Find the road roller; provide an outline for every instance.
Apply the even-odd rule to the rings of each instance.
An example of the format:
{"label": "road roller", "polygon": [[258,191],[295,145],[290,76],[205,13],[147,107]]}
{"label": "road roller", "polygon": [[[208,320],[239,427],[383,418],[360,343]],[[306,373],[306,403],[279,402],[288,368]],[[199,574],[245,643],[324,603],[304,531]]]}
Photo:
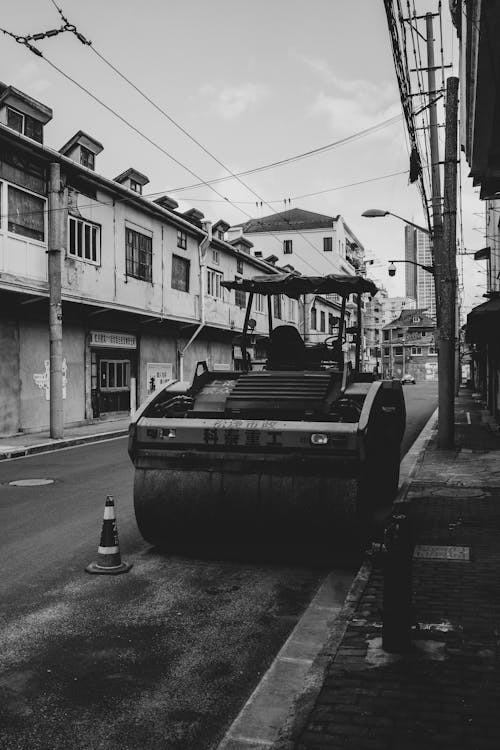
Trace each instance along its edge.
{"label": "road roller", "polygon": [[[137,525],[144,539],[153,545],[173,549],[226,545],[307,547],[323,545],[333,550],[345,545],[358,546],[367,542],[377,509],[390,506],[398,487],[401,442],[405,427],[405,405],[400,382],[379,379],[378,374],[361,372],[362,295],[375,295],[378,287],[365,277],[334,274],[319,277],[285,273],[222,282],[225,288],[247,292],[247,306],[240,341],[242,358],[239,370],[212,371],[205,362],[199,362],[191,382],[170,381],[148,398],[136,412],[130,424],[128,451],[135,468],[134,502]],[[303,302],[303,311],[314,295],[338,295],[340,311],[321,342],[308,331],[303,336],[295,326],[275,324],[272,297],[281,294]],[[265,338],[266,356],[258,363],[251,358],[255,321],[251,316],[255,294],[267,297],[268,331]],[[356,326],[349,325],[349,310],[357,307]]]}

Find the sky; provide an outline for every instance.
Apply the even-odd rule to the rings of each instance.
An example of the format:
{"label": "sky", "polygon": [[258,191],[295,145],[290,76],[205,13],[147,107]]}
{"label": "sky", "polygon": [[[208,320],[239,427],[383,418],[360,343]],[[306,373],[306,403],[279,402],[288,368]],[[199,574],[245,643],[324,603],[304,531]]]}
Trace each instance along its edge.
{"label": "sky", "polygon": [[[394,296],[404,295],[404,264],[400,264],[394,279],[387,275],[387,260],[404,257],[404,224],[395,218],[367,219],[360,215],[368,208],[382,208],[425,226],[420,193],[408,180],[409,156],[383,0],[142,0],[141,4],[130,0],[56,0],[66,17],[93,46],[83,45],[74,34],[64,33],[36,43],[45,58],[40,58],[8,36],[0,34],[1,80],[22,90],[54,109],[54,118],[45,128],[45,145],[58,149],[81,128],[105,146],[96,163],[96,171],[111,179],[131,166],[150,177],[144,193],[165,193],[175,198],[183,211],[195,206],[213,221],[222,218],[233,224],[293,207],[334,216],[340,213],[374,260],[369,274]],[[23,36],[60,27],[61,21],[52,0],[2,0],[1,28]],[[469,170],[462,155],[461,169],[463,246],[470,253],[484,246],[484,206],[467,175]],[[245,185],[233,179],[213,185],[179,190],[197,183],[233,173],[272,163],[338,141],[379,125],[375,130],[315,156],[241,178]],[[485,274],[481,264],[464,255],[459,265],[465,281],[463,313],[483,301]],[[443,5],[443,44],[446,75],[457,75],[458,44],[446,1]],[[415,0],[417,14],[437,11],[437,0]],[[151,105],[101,59],[107,60],[158,106]],[[182,126],[206,151],[181,132],[171,120]],[[314,250],[310,247],[309,264],[314,274]],[[93,98],[52,66],[79,83]],[[436,24],[436,57],[439,49],[439,30]],[[444,128],[440,129],[441,148],[444,149]]]}

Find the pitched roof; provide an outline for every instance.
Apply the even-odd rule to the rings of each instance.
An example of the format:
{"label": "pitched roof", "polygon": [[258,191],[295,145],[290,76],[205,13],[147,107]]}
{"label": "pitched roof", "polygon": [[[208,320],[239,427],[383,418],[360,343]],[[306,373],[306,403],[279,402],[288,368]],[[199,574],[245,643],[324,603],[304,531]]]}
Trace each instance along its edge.
{"label": "pitched roof", "polygon": [[[418,309],[402,309],[400,316],[384,326],[383,327],[384,329],[406,327],[410,328],[435,327],[437,323],[430,316],[426,314],[425,308],[420,308]],[[420,318],[420,322],[413,322],[413,317],[417,316]]]}
{"label": "pitched roof", "polygon": [[237,225],[242,227],[244,233],[253,233],[275,231],[299,231],[308,229],[323,228],[332,228],[334,223],[339,217],[329,216],[297,208],[263,217],[259,219],[252,219],[245,223]]}

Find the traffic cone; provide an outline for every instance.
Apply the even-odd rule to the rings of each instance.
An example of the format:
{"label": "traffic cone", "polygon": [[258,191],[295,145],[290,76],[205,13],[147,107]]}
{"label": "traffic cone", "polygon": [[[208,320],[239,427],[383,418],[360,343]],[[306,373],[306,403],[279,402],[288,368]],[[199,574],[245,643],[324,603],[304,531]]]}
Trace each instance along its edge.
{"label": "traffic cone", "polygon": [[89,564],[85,569],[88,572],[94,574],[110,574],[114,575],[127,572],[131,569],[132,565],[122,562],[120,553],[118,535],[113,497],[108,495],[105,503],[104,514],[97,561]]}

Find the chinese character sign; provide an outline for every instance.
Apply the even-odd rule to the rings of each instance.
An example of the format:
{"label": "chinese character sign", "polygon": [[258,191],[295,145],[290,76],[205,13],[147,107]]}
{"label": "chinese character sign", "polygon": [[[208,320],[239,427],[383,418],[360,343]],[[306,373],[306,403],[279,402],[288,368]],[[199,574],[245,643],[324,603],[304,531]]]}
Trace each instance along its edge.
{"label": "chinese character sign", "polygon": [[151,393],[161,388],[166,383],[172,380],[173,365],[169,363],[146,363],[146,376],[148,393]]}

